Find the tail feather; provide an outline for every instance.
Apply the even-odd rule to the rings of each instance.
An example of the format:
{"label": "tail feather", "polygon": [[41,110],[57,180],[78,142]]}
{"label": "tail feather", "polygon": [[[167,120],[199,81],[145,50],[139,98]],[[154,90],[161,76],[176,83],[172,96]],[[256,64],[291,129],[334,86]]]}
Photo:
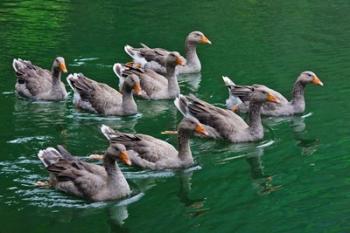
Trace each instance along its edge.
{"label": "tail feather", "polygon": [[18,73],[18,69],[17,66],[18,60],[17,59],[13,59],[12,65],[14,70],[15,70],[16,73]]}
{"label": "tail feather", "polygon": [[73,74],[69,74],[67,78],[66,77],[67,82],[73,91],[75,90],[75,89],[72,83],[74,82],[72,81],[76,78]]}
{"label": "tail feather", "polygon": [[223,80],[225,84],[225,86],[236,86],[236,85],[230,78],[226,76],[222,76]]}
{"label": "tail feather", "polygon": [[144,48],[150,49],[150,47],[145,44],[141,42],[140,45]]}
{"label": "tail feather", "polygon": [[70,78],[71,84],[75,90],[80,91],[85,92],[83,93],[89,92],[94,88],[92,84],[88,80],[87,78],[83,76],[84,75],[80,73],[78,74],[74,73],[76,74],[73,74],[74,78]]}
{"label": "tail feather", "polygon": [[13,68],[17,74],[23,74],[23,71],[22,70],[26,68],[32,68],[33,65],[28,61],[23,60],[19,58],[17,59],[13,59],[13,60],[12,64]]}
{"label": "tail feather", "polygon": [[63,158],[64,158],[68,160],[74,160],[74,156],[61,145],[57,145],[57,149]]}
{"label": "tail feather", "polygon": [[186,97],[180,94],[174,101],[174,103],[177,108],[182,114],[182,115],[186,117],[187,116],[189,116],[188,105]]}
{"label": "tail feather", "polygon": [[133,52],[134,48],[129,45],[125,45],[124,47],[124,51],[131,57],[134,58],[135,54],[134,50]]}
{"label": "tail feather", "polygon": [[125,78],[123,76],[123,72],[125,69],[122,64],[118,63],[115,63],[113,67],[113,70],[115,74],[116,74],[119,79],[119,90],[121,90],[124,82],[125,80]]}
{"label": "tail feather", "polygon": [[116,132],[111,128],[110,127],[103,124],[100,128],[101,131],[105,137],[109,140],[111,140],[112,137]]}
{"label": "tail feather", "polygon": [[141,67],[144,67],[147,62],[147,60],[142,56],[138,50],[139,49],[136,49],[128,45],[125,45],[124,48],[124,50],[134,61],[135,62],[141,65]]}
{"label": "tail feather", "polygon": [[46,167],[48,167],[53,164],[57,162],[62,156],[55,148],[49,147],[43,150],[40,150],[37,156],[39,156],[38,157],[44,165]]}

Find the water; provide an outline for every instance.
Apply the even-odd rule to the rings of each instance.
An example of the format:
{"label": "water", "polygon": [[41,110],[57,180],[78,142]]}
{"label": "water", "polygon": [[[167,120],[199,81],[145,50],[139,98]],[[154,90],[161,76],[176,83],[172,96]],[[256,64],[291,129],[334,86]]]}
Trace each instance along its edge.
{"label": "water", "polygon": [[[66,1],[30,1],[2,0],[0,4],[0,72],[1,76],[0,89],[0,146],[1,150],[0,171],[0,212],[1,232],[220,232],[349,232],[350,168],[349,149],[350,151],[349,74],[350,3],[344,0],[324,1],[308,0],[286,1],[184,1]],[[265,83],[289,97],[292,83],[302,70],[315,71],[326,86],[322,87],[308,86],[306,91],[307,109],[303,116],[284,118],[264,118],[266,136],[262,142],[232,145],[228,143],[196,139],[192,141],[193,154],[198,164],[194,169],[182,172],[151,172],[123,166],[124,171],[134,190],[134,196],[127,200],[111,202],[91,203],[48,189],[38,189],[33,184],[38,180],[46,179],[47,175],[36,156],[39,149],[63,143],[72,153],[83,156],[101,152],[108,146],[98,128],[103,123],[121,130],[150,134],[176,144],[176,137],[169,135],[161,135],[161,131],[174,129],[181,118],[171,101],[154,102],[138,100],[140,114],[133,117],[102,117],[78,111],[72,105],[70,96],[67,101],[56,103],[34,103],[16,98],[14,91],[15,80],[11,65],[13,57],[21,57],[48,68],[56,55],[64,56],[70,72],[82,72],[87,76],[117,87],[117,80],[111,69],[114,62],[125,62],[129,60],[122,47],[126,44],[137,46],[139,42],[183,52],[183,39],[191,30],[202,30],[212,42],[213,46],[199,46],[199,52],[203,69],[200,76],[183,78],[181,88],[184,93],[193,93],[210,102],[222,106],[227,95],[221,76],[226,74],[241,84]]]}

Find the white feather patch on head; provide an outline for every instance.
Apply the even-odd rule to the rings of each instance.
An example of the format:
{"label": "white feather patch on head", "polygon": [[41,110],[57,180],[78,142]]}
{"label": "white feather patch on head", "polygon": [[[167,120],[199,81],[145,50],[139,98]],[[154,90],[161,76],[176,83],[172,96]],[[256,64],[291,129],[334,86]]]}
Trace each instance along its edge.
{"label": "white feather patch on head", "polygon": [[235,84],[230,78],[226,76],[222,76],[224,82],[226,86],[235,86]]}

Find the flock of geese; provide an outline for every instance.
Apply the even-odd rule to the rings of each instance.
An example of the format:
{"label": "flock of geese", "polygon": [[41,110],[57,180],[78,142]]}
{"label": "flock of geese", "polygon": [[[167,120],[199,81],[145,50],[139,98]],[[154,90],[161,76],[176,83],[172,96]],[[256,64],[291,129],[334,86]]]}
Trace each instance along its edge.
{"label": "flock of geese", "polygon": [[[196,73],[201,72],[201,64],[196,51],[197,44],[212,44],[202,32],[194,31],[187,36],[185,42],[185,58],[178,53],[159,48],[151,48],[143,44],[141,48],[134,48],[128,45],[124,47],[126,53],[134,60],[126,64],[116,63],[112,69],[119,79],[119,90],[91,79],[80,73],[68,74],[67,81],[74,93],[73,102],[76,107],[83,110],[106,116],[126,116],[138,113],[138,108],[133,96],[149,100],[174,99],[175,106],[182,113],[183,118],[175,132],[178,136],[178,148],[164,141],[145,134],[134,134],[117,131],[105,125],[101,125],[101,131],[110,143],[102,158],[104,166],[84,161],[73,155],[60,145],[56,149],[51,147],[39,151],[38,156],[50,175],[48,184],[63,192],[94,201],[113,200],[126,197],[131,193],[128,183],[116,162],[117,159],[128,165],[132,165],[145,169],[158,170],[187,168],[194,164],[189,141],[193,135],[209,138],[227,140],[233,143],[258,141],[264,137],[264,132],[261,120],[261,115],[274,116],[288,116],[304,112],[305,108],[304,90],[307,84],[324,85],[312,71],[304,71],[297,78],[292,89],[292,98],[289,102],[282,94],[263,85],[236,85],[229,77],[223,77],[224,84],[229,89],[229,96],[226,102],[227,109],[220,108],[202,100],[193,95],[181,95],[177,78],[177,74]],[[13,64],[17,79],[15,88],[18,96],[37,101],[61,101],[67,97],[67,92],[64,84],[61,80],[61,74],[67,72],[64,58],[58,56],[53,63],[51,71],[39,67],[26,60],[14,59]],[[247,113],[249,122],[245,121],[238,113]],[[47,185],[42,182],[38,185]]]}

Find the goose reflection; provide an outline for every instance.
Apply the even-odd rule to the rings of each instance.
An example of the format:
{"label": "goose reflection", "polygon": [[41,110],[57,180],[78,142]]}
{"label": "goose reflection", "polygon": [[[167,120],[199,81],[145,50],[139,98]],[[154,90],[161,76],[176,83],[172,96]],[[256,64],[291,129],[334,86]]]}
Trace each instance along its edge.
{"label": "goose reflection", "polygon": [[186,88],[187,88],[191,89],[188,91],[193,92],[194,92],[199,89],[201,80],[201,73],[194,73],[192,74],[182,74],[178,76],[178,80],[180,83],[182,90],[183,88],[181,84],[181,83],[186,82],[186,84],[188,84]]}
{"label": "goose reflection", "polygon": [[190,196],[192,184],[191,180],[193,175],[193,170],[183,170],[185,171],[181,171],[178,173],[179,181],[179,191],[177,195],[178,196],[180,201],[184,204],[184,206],[188,208],[188,214],[192,217],[196,217],[205,214],[210,209],[205,207],[205,199],[204,197],[200,198],[191,198]]}
{"label": "goose reflection", "polygon": [[302,155],[309,156],[313,154],[317,151],[320,144],[320,140],[317,138],[307,138],[307,132],[306,128],[305,117],[294,117],[291,121],[291,125],[294,133],[294,137],[297,143],[297,146],[301,148],[302,154]]}
{"label": "goose reflection", "polygon": [[321,141],[317,138],[307,138],[309,137],[305,120],[313,115],[312,113],[308,113],[301,116],[281,117],[273,117],[265,119],[270,127],[276,126],[286,122],[288,122],[293,132],[294,139],[296,140],[296,145],[301,148],[302,154],[303,155],[308,156],[314,154],[317,150]]}
{"label": "goose reflection", "polygon": [[148,118],[152,118],[157,117],[162,114],[166,114],[175,115],[176,113],[176,109],[174,105],[172,100],[164,100],[154,101],[144,100],[140,100],[137,102],[140,109],[140,111],[142,115]]}
{"label": "goose reflection", "polygon": [[264,153],[264,149],[262,148],[258,148],[253,152],[247,155],[246,160],[249,164],[250,168],[251,177],[253,181],[253,185],[259,195],[266,195],[279,190],[281,187],[281,185],[276,185],[278,186],[273,185],[273,177],[274,176],[265,174],[264,169],[263,160],[262,162],[262,157]]}
{"label": "goose reflection", "polygon": [[25,129],[32,126],[34,124],[39,127],[51,127],[54,125],[63,125],[65,120],[64,117],[66,109],[66,103],[62,101],[60,102],[35,102],[25,101],[21,99],[15,100],[13,114],[13,118],[16,125],[16,128],[21,129]]}

